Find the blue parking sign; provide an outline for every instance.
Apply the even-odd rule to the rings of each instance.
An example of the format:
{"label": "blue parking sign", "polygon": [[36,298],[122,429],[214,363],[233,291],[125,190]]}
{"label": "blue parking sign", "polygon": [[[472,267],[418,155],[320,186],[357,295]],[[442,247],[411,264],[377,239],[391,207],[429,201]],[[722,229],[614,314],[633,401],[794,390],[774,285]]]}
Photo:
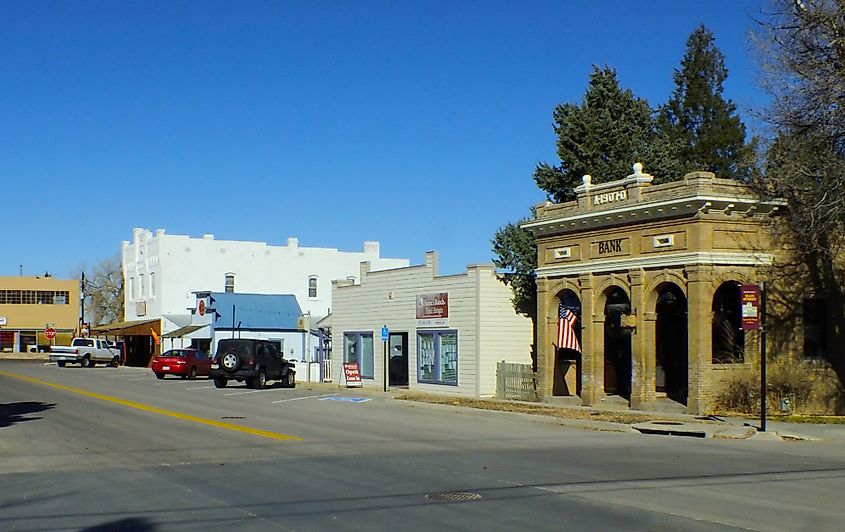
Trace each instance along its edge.
{"label": "blue parking sign", "polygon": [[384,325],[381,330],[381,333],[382,341],[387,342],[389,339],[389,330],[387,326],[388,325]]}

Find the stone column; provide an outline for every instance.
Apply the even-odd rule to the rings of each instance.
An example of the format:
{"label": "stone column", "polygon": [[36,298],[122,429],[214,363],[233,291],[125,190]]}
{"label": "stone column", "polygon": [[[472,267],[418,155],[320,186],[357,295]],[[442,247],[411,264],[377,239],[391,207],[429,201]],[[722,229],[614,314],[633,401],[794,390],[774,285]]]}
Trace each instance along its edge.
{"label": "stone column", "polygon": [[588,273],[579,275],[580,289],[579,297],[581,302],[582,312],[581,318],[582,328],[581,400],[583,405],[589,406],[597,403],[603,396],[603,356],[598,356],[598,353],[603,353],[603,312],[598,330],[596,329],[593,286],[593,275]]}
{"label": "stone column", "polygon": [[649,390],[649,381],[647,368],[648,350],[646,343],[646,336],[642,328],[645,307],[644,294],[644,271],[640,268],[628,270],[631,286],[631,319],[635,326],[632,331],[631,337],[632,377],[630,406],[634,409],[641,409],[645,403],[653,398],[653,386]]}
{"label": "stone column", "polygon": [[708,266],[696,265],[686,268],[688,280],[687,284],[688,306],[688,385],[689,389],[687,407],[688,413],[700,415],[705,414],[709,406],[707,398],[707,391],[708,376],[712,362],[712,307],[713,289],[711,280],[713,276],[712,268]]}
{"label": "stone column", "polygon": [[643,311],[639,317],[638,329],[638,333],[642,335],[642,340],[646,354],[645,360],[645,385],[647,389],[646,395],[647,397],[646,401],[651,401],[656,400],[657,396],[656,389],[656,325],[657,315],[655,311]]}
{"label": "stone column", "polygon": [[554,337],[550,323],[556,325],[556,318],[548,315],[548,288],[550,283],[547,278],[536,278],[537,288],[537,343],[535,350],[537,361],[537,391],[542,401],[553,395],[554,362],[556,354],[553,344]]}

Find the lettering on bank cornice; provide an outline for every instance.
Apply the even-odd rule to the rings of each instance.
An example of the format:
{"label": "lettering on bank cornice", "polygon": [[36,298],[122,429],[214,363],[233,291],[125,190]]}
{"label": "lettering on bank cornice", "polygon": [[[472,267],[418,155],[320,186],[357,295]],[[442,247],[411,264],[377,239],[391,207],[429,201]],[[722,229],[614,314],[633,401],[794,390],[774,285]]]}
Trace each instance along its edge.
{"label": "lettering on bank cornice", "polygon": [[594,241],[592,244],[592,256],[616,255],[629,254],[628,243],[628,238],[614,238],[600,241]]}
{"label": "lettering on bank cornice", "polygon": [[627,190],[624,189],[605,193],[594,194],[593,198],[593,205],[602,205],[626,200],[628,196],[627,194]]}

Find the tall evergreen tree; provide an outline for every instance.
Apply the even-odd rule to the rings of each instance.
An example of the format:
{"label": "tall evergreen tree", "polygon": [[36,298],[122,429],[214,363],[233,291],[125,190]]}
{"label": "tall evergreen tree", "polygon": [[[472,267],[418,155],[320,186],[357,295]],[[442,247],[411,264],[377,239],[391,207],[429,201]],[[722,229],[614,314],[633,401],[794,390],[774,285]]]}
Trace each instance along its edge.
{"label": "tall evergreen tree", "polygon": [[528,221],[534,217],[533,207],[531,217],[523,219],[516,223],[508,224],[497,231],[492,241],[493,250],[497,257],[493,261],[499,272],[499,278],[512,289],[514,295],[512,299],[513,305],[516,311],[535,320],[536,316],[536,280],[534,271],[537,267],[537,253],[536,240],[534,234],[527,230],[520,227],[521,223]]}
{"label": "tall evergreen tree", "polygon": [[752,150],[745,141],[745,127],[736,113],[736,104],[723,96],[723,85],[728,75],[723,54],[716,45],[713,33],[702,25],[692,32],[687,41],[686,50],[679,69],[675,69],[674,78],[676,87],[670,100],[660,109],[658,122],[663,131],[680,146],[679,158],[683,173],[698,170],[712,171],[721,177],[745,179],[750,175]]}
{"label": "tall evergreen tree", "polygon": [[534,174],[535,183],[554,201],[559,202],[575,199],[574,188],[582,183],[582,176],[589,173],[597,183],[619,179],[631,173],[632,163],[643,162],[647,171],[654,174],[658,182],[679,177],[680,168],[676,164],[676,148],[669,139],[658,131],[652,110],[647,101],[634,95],[632,91],[621,87],[614,69],[595,67],[581,105],[569,103],[558,105],[554,112],[554,130],[557,136],[557,151],[561,162],[558,167],[545,162],[537,165]]}

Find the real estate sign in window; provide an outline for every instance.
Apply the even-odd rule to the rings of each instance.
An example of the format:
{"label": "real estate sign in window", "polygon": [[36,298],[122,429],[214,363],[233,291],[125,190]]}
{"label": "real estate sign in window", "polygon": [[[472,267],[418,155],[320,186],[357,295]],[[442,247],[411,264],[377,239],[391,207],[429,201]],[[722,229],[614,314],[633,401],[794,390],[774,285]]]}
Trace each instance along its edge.
{"label": "real estate sign in window", "polygon": [[452,385],[458,385],[458,338],[457,331],[449,330],[445,331],[418,331],[418,382]]}

